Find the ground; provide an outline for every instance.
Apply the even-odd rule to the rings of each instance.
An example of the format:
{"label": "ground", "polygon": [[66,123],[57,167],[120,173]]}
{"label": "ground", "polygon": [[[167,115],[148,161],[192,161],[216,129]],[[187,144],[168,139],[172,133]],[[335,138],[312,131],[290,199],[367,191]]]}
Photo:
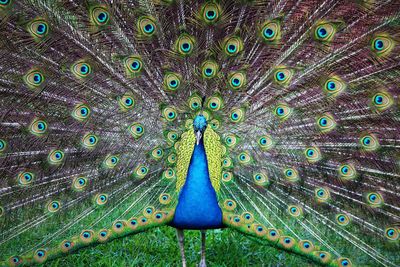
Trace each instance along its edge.
{"label": "ground", "polygon": [[[161,227],[146,232],[112,241],[108,243],[86,248],[73,254],[47,262],[45,266],[128,266],[180,266],[181,262],[179,250],[176,238],[175,228],[167,227]],[[207,232],[207,262],[208,266],[269,266],[273,267],[284,266],[314,266],[313,263],[302,257],[290,254],[265,245],[256,240],[245,236],[233,230],[227,229],[222,230],[211,230]],[[200,260],[200,231],[185,231],[185,251],[189,266],[195,266]]]}

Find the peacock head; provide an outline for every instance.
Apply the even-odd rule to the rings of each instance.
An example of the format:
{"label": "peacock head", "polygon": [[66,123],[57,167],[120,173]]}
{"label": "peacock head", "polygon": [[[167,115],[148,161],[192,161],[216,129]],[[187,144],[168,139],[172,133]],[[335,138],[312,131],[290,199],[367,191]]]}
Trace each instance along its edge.
{"label": "peacock head", "polygon": [[206,118],[202,115],[197,115],[194,120],[193,122],[193,126],[196,136],[196,141],[197,145],[198,145],[202,137],[202,134],[205,130],[207,126],[207,122]]}

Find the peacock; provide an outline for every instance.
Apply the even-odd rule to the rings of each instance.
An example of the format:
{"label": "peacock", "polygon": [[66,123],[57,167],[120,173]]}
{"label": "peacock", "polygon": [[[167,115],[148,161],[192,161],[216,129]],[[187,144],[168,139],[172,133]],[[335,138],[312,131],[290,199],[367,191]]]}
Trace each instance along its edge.
{"label": "peacock", "polygon": [[[86,247],[105,244],[162,226],[175,228],[183,266],[195,264],[185,257],[184,230],[198,230],[201,236],[200,267],[206,267],[206,230],[218,233],[231,230],[257,241],[259,245],[298,256],[307,266],[400,266],[400,87],[400,2],[396,0],[222,0],[189,1],[181,0],[0,0],[0,266],[31,266],[71,254],[79,255]],[[160,259],[160,264],[169,264],[167,259]]]}

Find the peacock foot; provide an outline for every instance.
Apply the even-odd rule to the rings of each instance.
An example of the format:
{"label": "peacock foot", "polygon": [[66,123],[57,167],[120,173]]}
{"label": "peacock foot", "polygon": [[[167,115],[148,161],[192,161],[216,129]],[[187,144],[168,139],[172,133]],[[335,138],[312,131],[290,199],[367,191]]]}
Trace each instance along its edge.
{"label": "peacock foot", "polygon": [[199,264],[198,267],[206,267],[207,266],[206,263],[205,259],[202,259]]}

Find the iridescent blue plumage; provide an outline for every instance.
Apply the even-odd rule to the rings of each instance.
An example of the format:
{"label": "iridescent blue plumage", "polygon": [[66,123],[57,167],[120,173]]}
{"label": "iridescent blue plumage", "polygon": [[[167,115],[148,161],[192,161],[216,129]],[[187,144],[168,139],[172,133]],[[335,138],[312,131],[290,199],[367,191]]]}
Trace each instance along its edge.
{"label": "iridescent blue plumage", "polygon": [[[184,229],[203,229],[222,228],[222,213],[218,203],[216,193],[210,181],[207,159],[204,146],[203,140],[202,138],[195,146],[191,159],[185,183],[180,193],[178,200],[178,204],[175,211],[175,215],[171,225],[177,228]],[[194,124],[195,131],[204,131],[207,124],[206,119],[201,115],[195,117]]]}

